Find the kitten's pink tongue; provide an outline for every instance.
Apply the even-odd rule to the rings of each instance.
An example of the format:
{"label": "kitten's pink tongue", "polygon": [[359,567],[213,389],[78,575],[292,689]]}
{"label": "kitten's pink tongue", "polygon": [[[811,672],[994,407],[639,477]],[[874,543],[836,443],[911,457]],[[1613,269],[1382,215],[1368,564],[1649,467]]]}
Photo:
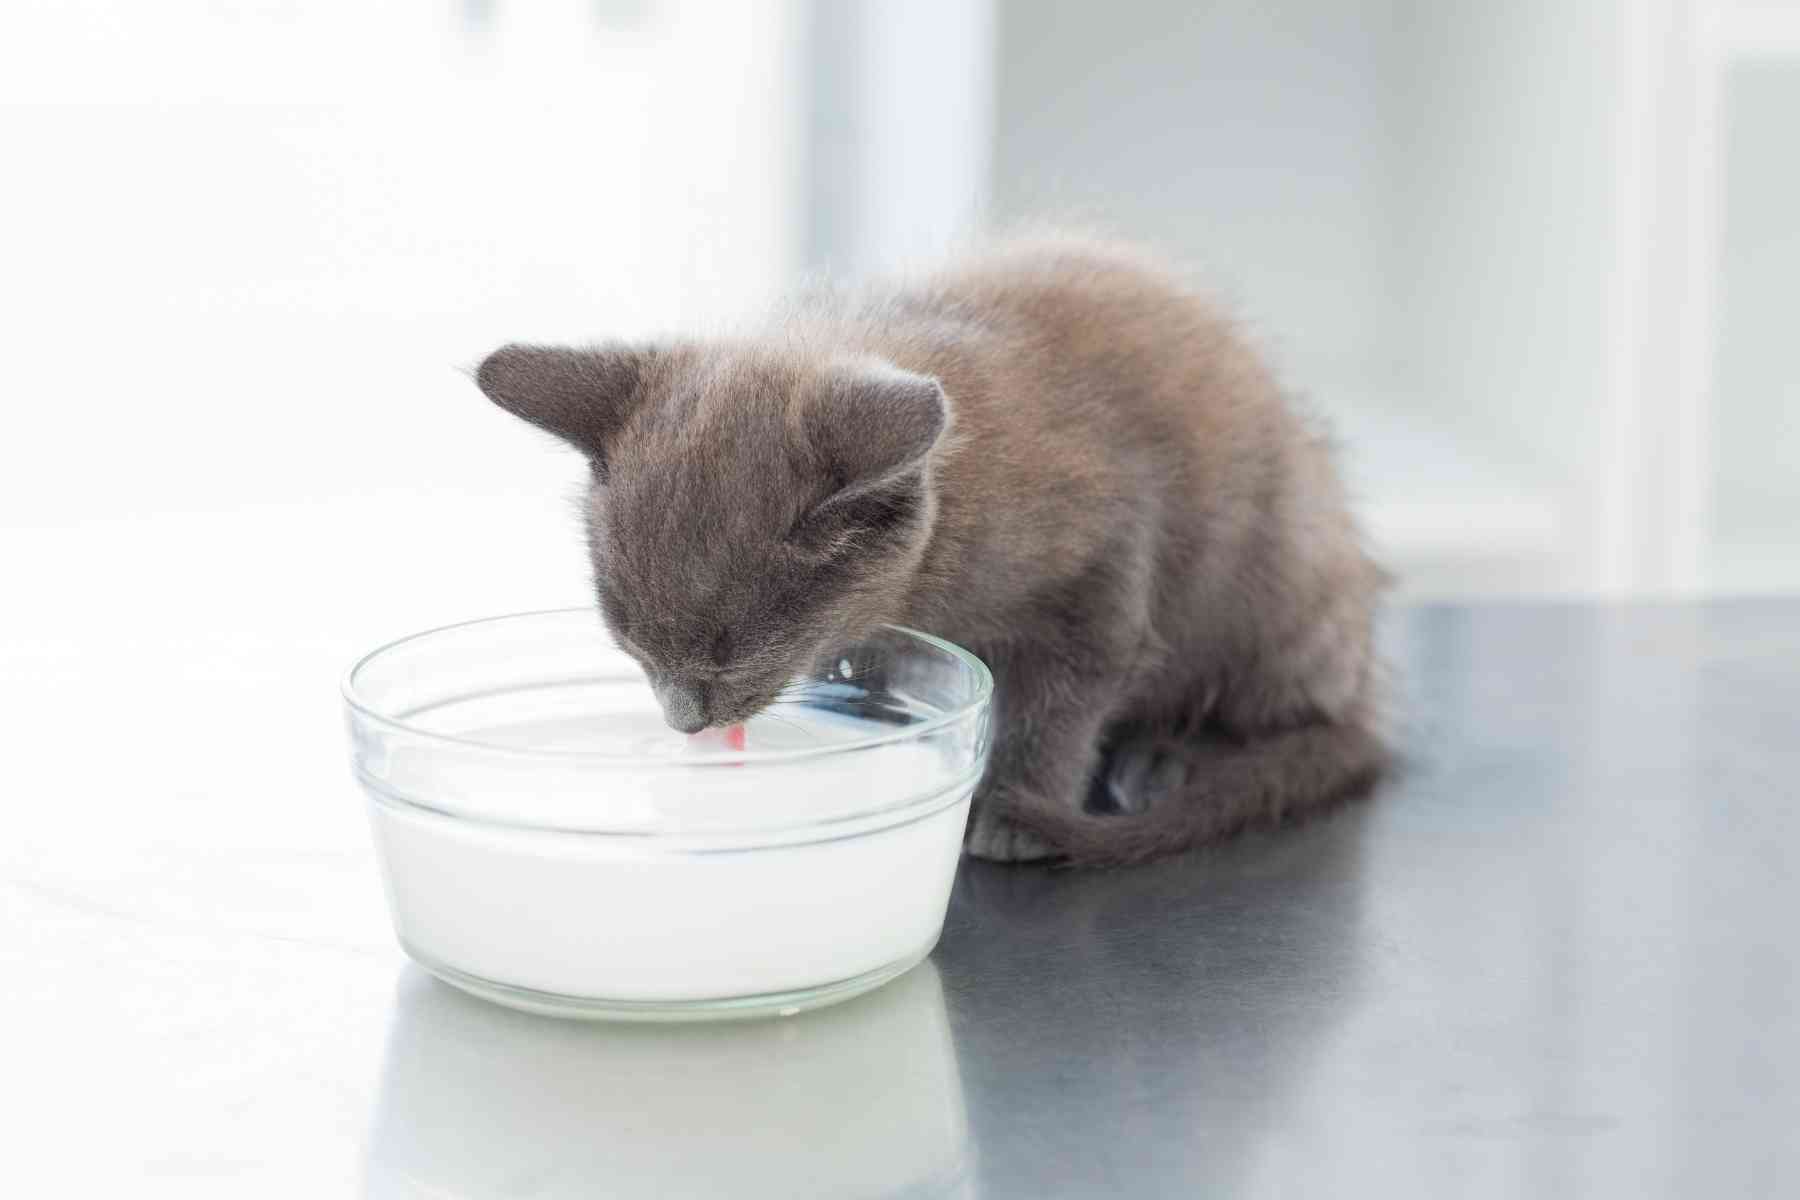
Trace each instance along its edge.
{"label": "kitten's pink tongue", "polygon": [[732,751],[744,751],[747,746],[747,734],[745,725],[740,723],[721,728],[710,728],[688,736],[689,745],[697,749],[724,749]]}

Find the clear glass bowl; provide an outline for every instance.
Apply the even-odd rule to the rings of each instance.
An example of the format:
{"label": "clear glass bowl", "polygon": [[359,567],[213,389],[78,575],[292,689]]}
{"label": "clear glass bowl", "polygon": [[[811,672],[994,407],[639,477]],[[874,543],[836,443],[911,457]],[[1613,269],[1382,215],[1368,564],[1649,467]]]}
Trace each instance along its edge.
{"label": "clear glass bowl", "polygon": [[365,788],[394,924],[406,953],[441,979],[500,1004],[556,1015],[658,1020],[792,1012],[845,999],[897,976],[928,954],[939,936],[972,792],[987,760],[991,677],[979,659],[942,640],[892,626],[825,656],[748,725],[743,750],[712,736],[693,740],[668,729],[642,672],[611,641],[591,609],[499,617],[422,633],[378,649],[357,662],[344,681],[354,772]]}

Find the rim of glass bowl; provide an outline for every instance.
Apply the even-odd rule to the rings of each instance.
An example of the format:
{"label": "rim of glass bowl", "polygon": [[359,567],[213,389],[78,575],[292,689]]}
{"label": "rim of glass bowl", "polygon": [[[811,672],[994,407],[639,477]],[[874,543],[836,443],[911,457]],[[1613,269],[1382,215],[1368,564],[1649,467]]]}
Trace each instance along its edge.
{"label": "rim of glass bowl", "polygon": [[347,707],[362,719],[430,742],[528,760],[639,766],[678,770],[727,764],[752,764],[790,762],[854,752],[887,744],[912,741],[967,719],[990,703],[994,684],[991,671],[978,656],[947,640],[908,627],[887,623],[878,626],[943,652],[973,672],[976,686],[970,701],[917,723],[866,737],[821,746],[778,750],[709,751],[673,759],[600,750],[540,749],[503,744],[439,732],[382,712],[360,699],[356,693],[358,673],[382,655],[406,645],[441,634],[478,626],[525,619],[591,614],[598,623],[598,614],[590,609],[573,607],[517,612],[451,623],[406,635],[383,644],[359,657],[343,675],[339,690]]}

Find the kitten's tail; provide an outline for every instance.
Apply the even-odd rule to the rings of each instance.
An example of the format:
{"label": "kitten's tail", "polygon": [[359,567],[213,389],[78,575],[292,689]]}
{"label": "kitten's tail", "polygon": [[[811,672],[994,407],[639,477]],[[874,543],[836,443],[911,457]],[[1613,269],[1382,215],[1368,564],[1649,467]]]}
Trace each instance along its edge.
{"label": "kitten's tail", "polygon": [[1359,724],[1316,723],[1243,742],[1216,736],[1187,737],[1148,732],[1115,745],[1096,783],[1096,793],[1105,793],[1114,811],[1018,812],[1012,820],[1052,845],[1070,864],[1100,866],[1136,863],[1222,840],[1244,830],[1299,821],[1367,793],[1393,766],[1393,755],[1376,732]]}

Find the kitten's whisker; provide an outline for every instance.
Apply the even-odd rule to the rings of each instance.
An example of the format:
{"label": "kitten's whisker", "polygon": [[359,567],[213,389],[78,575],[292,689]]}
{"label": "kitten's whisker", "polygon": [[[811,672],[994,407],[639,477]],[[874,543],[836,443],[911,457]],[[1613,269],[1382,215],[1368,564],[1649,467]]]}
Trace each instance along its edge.
{"label": "kitten's whisker", "polygon": [[817,733],[798,722],[777,715],[764,709],[760,716],[780,723],[796,730],[811,740],[815,741],[819,740]]}

